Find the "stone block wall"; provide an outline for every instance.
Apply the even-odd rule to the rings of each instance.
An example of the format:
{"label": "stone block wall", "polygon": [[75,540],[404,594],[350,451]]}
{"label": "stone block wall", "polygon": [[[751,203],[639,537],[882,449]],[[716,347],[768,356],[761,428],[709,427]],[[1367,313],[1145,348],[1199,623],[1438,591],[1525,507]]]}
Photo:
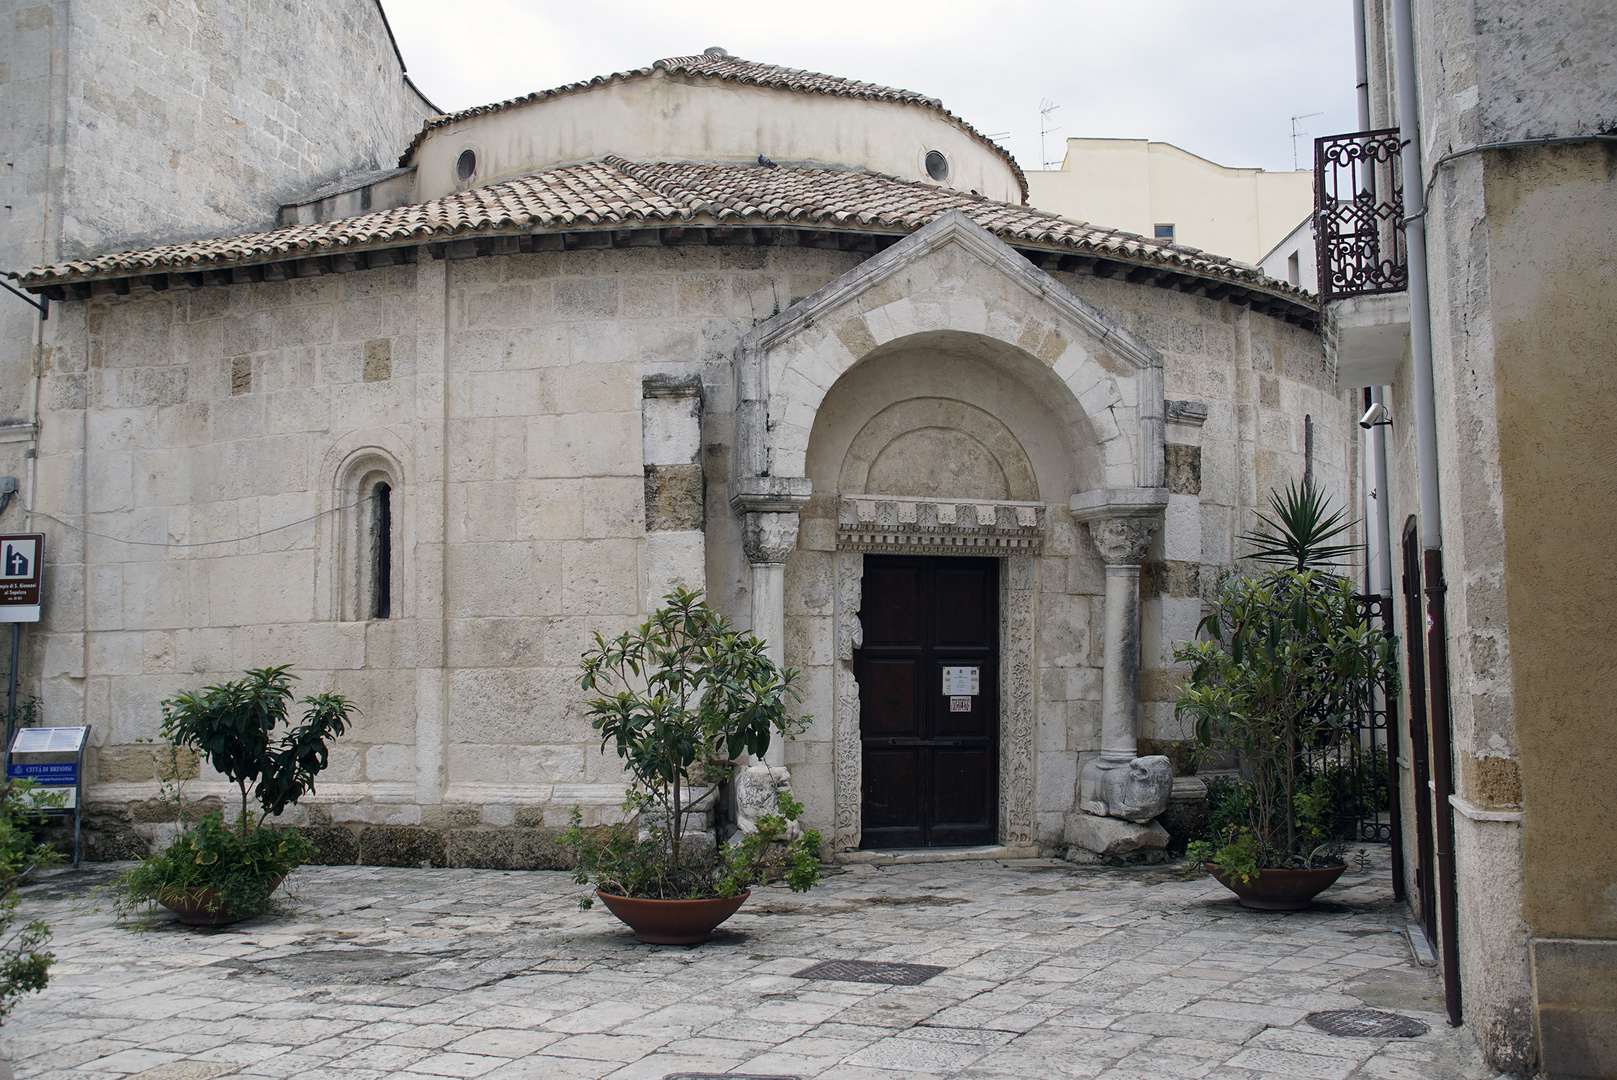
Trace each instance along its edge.
{"label": "stone block wall", "polygon": [[[1174,642],[1192,639],[1201,616],[1201,599],[1249,547],[1238,539],[1258,525],[1256,513],[1267,512],[1270,492],[1303,480],[1311,465],[1314,482],[1350,519],[1362,518],[1356,398],[1350,391],[1336,390],[1319,333],[1224,303],[1162,289],[1142,289],[1127,282],[1058,272],[1053,276],[1163,352],[1165,396],[1170,403],[1165,442],[1169,505],[1142,572],[1141,736],[1171,741],[1190,734],[1174,719],[1172,703],[1184,674],[1171,663]],[[1362,558],[1350,568],[1355,579],[1362,578]]]}
{"label": "stone block wall", "polygon": [[[274,227],[277,206],[346,172],[392,166],[401,147],[435,111],[407,81],[376,0],[348,0],[334,4],[174,4],[158,0],[0,0],[0,93],[7,105],[0,126],[5,214],[0,217],[0,272],[110,251]],[[34,326],[31,309],[9,297],[0,309],[0,420],[28,415]]]}
{"label": "stone block wall", "polygon": [[[856,265],[864,256],[833,249],[696,246],[582,249],[436,259],[423,247],[407,264],[326,276],[97,298],[57,305],[47,329],[37,505],[73,527],[50,523],[47,621],[29,634],[27,662],[51,723],[92,723],[94,798],[118,834],[160,840],[160,822],[115,809],[145,803],[157,790],[149,750],[136,740],[157,736],[162,698],[266,664],[292,663],[305,691],[342,691],[365,711],[308,803],[287,821],[322,833],[335,858],[540,861],[576,805],[589,825],[614,820],[624,780],[614,752],[603,753],[578,701],[576,663],[594,631],[611,636],[646,617],[656,580],[671,566],[746,627],[751,576],[727,493],[734,401],[732,351],[745,331]],[[1147,576],[1144,735],[1171,738],[1171,640],[1192,633],[1210,571],[1226,562],[1256,484],[1239,479],[1243,466],[1300,476],[1304,458],[1298,408],[1316,417],[1316,475],[1328,489],[1351,471],[1339,438],[1351,408],[1326,390],[1311,335],[1198,297],[1077,277],[1067,282],[1168,356],[1168,396],[1206,401],[1199,446],[1171,440],[1172,520],[1159,535]],[[1033,713],[1036,835],[1054,845],[1073,799],[1078,757],[1098,744],[1102,562],[1055,490],[1045,496],[1043,547],[1026,585],[1035,590]],[[817,719],[786,754],[815,826],[825,826],[833,805],[833,552],[811,538],[788,565],[786,662],[805,669],[803,710]],[[371,619],[363,604],[365,478],[386,477],[392,489],[395,557],[392,617]],[[700,386],[700,439],[693,438],[694,396],[653,402],[660,388]],[[186,788],[196,798],[225,791],[206,770]],[[1263,405],[1258,375],[1273,378],[1279,404]]]}

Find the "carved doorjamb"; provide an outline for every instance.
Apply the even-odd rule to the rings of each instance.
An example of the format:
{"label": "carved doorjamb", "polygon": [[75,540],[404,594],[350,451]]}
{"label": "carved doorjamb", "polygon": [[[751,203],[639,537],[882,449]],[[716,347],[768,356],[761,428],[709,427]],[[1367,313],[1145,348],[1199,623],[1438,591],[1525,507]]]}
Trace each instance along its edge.
{"label": "carved doorjamb", "polygon": [[[1008,846],[1031,846],[1034,835],[1035,734],[1034,679],[1034,556],[1024,551],[1013,554],[998,553],[1002,560],[1000,579],[1000,710],[999,842]],[[855,851],[861,843],[862,755],[858,682],[854,675],[853,652],[862,645],[863,633],[859,616],[865,559],[862,551],[839,549],[835,556],[833,735],[835,811],[834,850]],[[906,549],[894,544],[895,554]]]}
{"label": "carved doorjamb", "polygon": [[1000,818],[1000,841],[1007,846],[1029,846],[1034,841],[1034,758],[1036,735],[1034,696],[1034,611],[1035,577],[1033,556],[1026,554],[1013,554],[1004,559],[1001,576],[1001,615]]}

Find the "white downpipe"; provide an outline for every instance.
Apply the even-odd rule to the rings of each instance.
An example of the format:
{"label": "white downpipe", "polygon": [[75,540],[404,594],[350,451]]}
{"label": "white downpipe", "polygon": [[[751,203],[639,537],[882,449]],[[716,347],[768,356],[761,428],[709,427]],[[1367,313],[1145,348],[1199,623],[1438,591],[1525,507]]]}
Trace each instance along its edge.
{"label": "white downpipe", "polygon": [[[1387,426],[1375,425],[1369,432],[1369,473],[1370,489],[1374,496],[1370,501],[1371,525],[1374,535],[1369,554],[1370,592],[1388,597],[1393,593],[1392,561],[1392,544],[1386,439]],[[1372,403],[1386,404],[1386,387],[1371,387],[1370,394]]]}
{"label": "white downpipe", "polygon": [[[1392,541],[1385,427],[1378,424],[1370,429],[1367,437],[1366,490],[1367,495],[1365,511],[1369,538],[1367,546],[1367,566],[1368,586],[1371,593],[1390,597],[1393,589],[1391,554]],[[1354,34],[1358,130],[1367,132],[1371,128],[1365,0],[1353,0]],[[1372,403],[1385,403],[1387,396],[1386,387],[1372,387],[1369,392]]]}
{"label": "white downpipe", "polygon": [[1422,545],[1426,551],[1442,549],[1439,501],[1437,430],[1431,335],[1423,178],[1421,160],[1413,34],[1410,0],[1393,0],[1398,113],[1402,151],[1403,191],[1405,202],[1408,287],[1420,489],[1419,521]]}
{"label": "white downpipe", "polygon": [[1358,108],[1358,130],[1364,131],[1370,130],[1370,106],[1368,72],[1366,15],[1365,0],[1353,0],[1354,40],[1356,67],[1356,93]]}

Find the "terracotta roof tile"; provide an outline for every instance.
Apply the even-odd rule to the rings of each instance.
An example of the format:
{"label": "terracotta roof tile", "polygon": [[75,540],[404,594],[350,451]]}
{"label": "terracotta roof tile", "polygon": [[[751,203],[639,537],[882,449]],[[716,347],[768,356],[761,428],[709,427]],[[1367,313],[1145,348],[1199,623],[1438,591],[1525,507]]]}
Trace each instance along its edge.
{"label": "terracotta roof tile", "polygon": [[914,92],[846,78],[741,59],[717,48],[712,48],[699,55],[660,59],[645,67],[596,77],[500,102],[469,108],[429,119],[398,160],[401,167],[408,166],[427,135],[435,129],[468,119],[570,94],[603,85],[651,76],[660,71],[675,76],[708,78],[790,91],[921,105],[938,113],[1001,156],[1013,170],[1025,200],[1029,191],[1025,175],[1010,153],[944,107],[939,99]]}
{"label": "terracotta roof tile", "polygon": [[321,223],[99,256],[12,274],[27,287],[156,273],[179,273],[485,235],[687,226],[796,227],[902,236],[947,213],[957,209],[1007,242],[1021,247],[1074,253],[1220,279],[1313,309],[1313,296],[1228,259],[1110,229],[1074,222],[1056,214],[865,171],[831,168],[631,161],[613,157],[555,168],[422,203]]}

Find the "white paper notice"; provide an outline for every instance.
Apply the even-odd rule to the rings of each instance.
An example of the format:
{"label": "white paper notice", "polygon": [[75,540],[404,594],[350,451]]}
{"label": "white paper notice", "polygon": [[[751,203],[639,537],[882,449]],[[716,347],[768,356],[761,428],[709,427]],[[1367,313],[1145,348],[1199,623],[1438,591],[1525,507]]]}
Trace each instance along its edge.
{"label": "white paper notice", "polygon": [[943,694],[948,695],[976,695],[980,693],[979,667],[947,667],[943,667]]}
{"label": "white paper notice", "polygon": [[88,727],[43,727],[39,728],[25,728],[17,732],[12,748],[14,753],[45,753],[76,752],[85,738]]}
{"label": "white paper notice", "polygon": [[950,698],[950,707],[949,711],[952,713],[967,713],[971,712],[972,706],[972,699],[968,696],[955,696]]}

